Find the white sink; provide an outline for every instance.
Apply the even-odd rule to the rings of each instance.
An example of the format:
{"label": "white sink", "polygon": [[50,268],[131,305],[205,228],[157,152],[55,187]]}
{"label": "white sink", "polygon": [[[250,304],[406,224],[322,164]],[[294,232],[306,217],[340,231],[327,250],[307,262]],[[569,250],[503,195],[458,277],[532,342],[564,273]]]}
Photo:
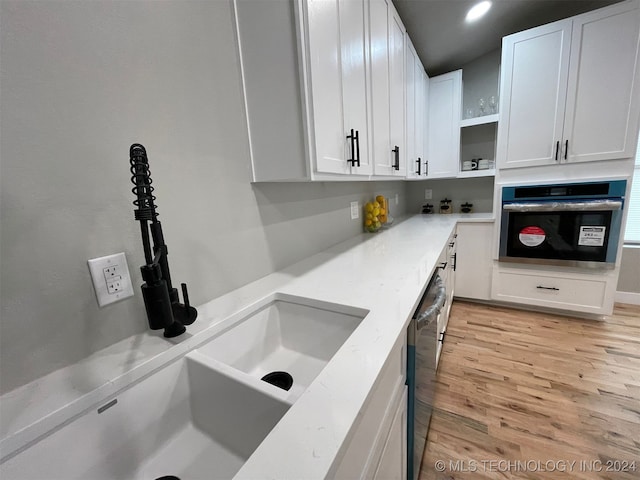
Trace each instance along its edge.
{"label": "white sink", "polygon": [[[113,397],[72,419],[4,461],[0,466],[0,479],[103,479],[150,480],[172,475],[184,480],[208,478],[219,479],[232,478],[285,414],[295,400],[325,366],[367,314],[366,310],[280,294],[276,294],[261,301],[219,325],[213,339],[128,386]],[[264,374],[275,370],[290,372],[294,379],[293,388],[287,391],[260,380]]]}
{"label": "white sink", "polygon": [[135,384],[116,396],[117,403],[100,413],[95,409],[81,416],[0,466],[0,477],[8,479],[137,479],[152,480],[165,475],[174,475],[183,480],[209,478],[231,479],[289,408],[290,404],[260,389],[252,388],[220,371],[211,368],[197,355],[188,355]]}
{"label": "white sink", "polygon": [[[196,350],[200,355],[208,356],[235,368],[256,379],[260,379],[265,375],[272,372],[287,372],[294,379],[288,399],[295,399],[307,388],[361,322],[368,312],[367,310],[310,299],[277,293],[259,303],[225,332]],[[278,389],[268,384],[268,388]]]}

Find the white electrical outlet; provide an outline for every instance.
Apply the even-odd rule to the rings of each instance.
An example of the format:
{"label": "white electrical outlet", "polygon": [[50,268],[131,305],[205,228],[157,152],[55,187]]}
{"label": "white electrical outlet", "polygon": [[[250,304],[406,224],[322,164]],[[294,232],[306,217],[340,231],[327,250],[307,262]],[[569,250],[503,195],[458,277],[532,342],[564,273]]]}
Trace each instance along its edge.
{"label": "white electrical outlet", "polygon": [[116,254],[88,260],[88,264],[92,278],[97,300],[101,307],[125,298],[133,296],[133,288],[124,252]]}
{"label": "white electrical outlet", "polygon": [[395,195],[395,205],[398,205],[399,203],[399,195],[397,192]]}
{"label": "white electrical outlet", "polygon": [[432,199],[433,194],[432,193],[432,189],[425,189],[425,200],[429,200]]}
{"label": "white electrical outlet", "polygon": [[359,217],[359,202],[355,201],[350,203],[351,218],[352,220],[360,218]]}

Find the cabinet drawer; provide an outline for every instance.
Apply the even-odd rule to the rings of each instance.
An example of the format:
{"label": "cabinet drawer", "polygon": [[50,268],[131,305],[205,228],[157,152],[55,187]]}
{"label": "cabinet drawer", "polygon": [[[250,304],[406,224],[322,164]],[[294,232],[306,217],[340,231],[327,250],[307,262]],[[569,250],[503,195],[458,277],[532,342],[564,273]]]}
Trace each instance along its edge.
{"label": "cabinet drawer", "polygon": [[513,271],[498,269],[494,269],[493,282],[493,298],[496,300],[528,304],[581,312],[602,313],[607,303],[607,278],[585,278],[571,278],[540,274],[534,274],[523,271]]}

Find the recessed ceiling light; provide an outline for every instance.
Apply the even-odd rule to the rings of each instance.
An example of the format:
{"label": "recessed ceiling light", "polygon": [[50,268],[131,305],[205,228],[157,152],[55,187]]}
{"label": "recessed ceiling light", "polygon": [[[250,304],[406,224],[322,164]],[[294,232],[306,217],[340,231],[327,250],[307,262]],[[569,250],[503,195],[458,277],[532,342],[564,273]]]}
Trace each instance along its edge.
{"label": "recessed ceiling light", "polygon": [[488,12],[491,7],[492,3],[491,1],[483,1],[478,3],[471,8],[468,12],[465,19],[468,22],[472,22],[480,18]]}

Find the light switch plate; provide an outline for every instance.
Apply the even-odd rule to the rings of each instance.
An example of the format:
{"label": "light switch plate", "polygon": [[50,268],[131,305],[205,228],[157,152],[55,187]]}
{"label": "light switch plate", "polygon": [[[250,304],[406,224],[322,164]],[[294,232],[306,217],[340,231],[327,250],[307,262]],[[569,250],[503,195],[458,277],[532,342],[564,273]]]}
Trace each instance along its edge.
{"label": "light switch plate", "polygon": [[360,218],[359,217],[359,203],[356,201],[350,203],[351,218],[352,220]]}
{"label": "light switch plate", "polygon": [[432,193],[432,189],[425,189],[425,200],[429,200],[432,199],[433,194]]}
{"label": "light switch plate", "polygon": [[88,260],[88,264],[92,278],[97,301],[101,307],[134,295],[130,275],[124,252],[111,255]]}

